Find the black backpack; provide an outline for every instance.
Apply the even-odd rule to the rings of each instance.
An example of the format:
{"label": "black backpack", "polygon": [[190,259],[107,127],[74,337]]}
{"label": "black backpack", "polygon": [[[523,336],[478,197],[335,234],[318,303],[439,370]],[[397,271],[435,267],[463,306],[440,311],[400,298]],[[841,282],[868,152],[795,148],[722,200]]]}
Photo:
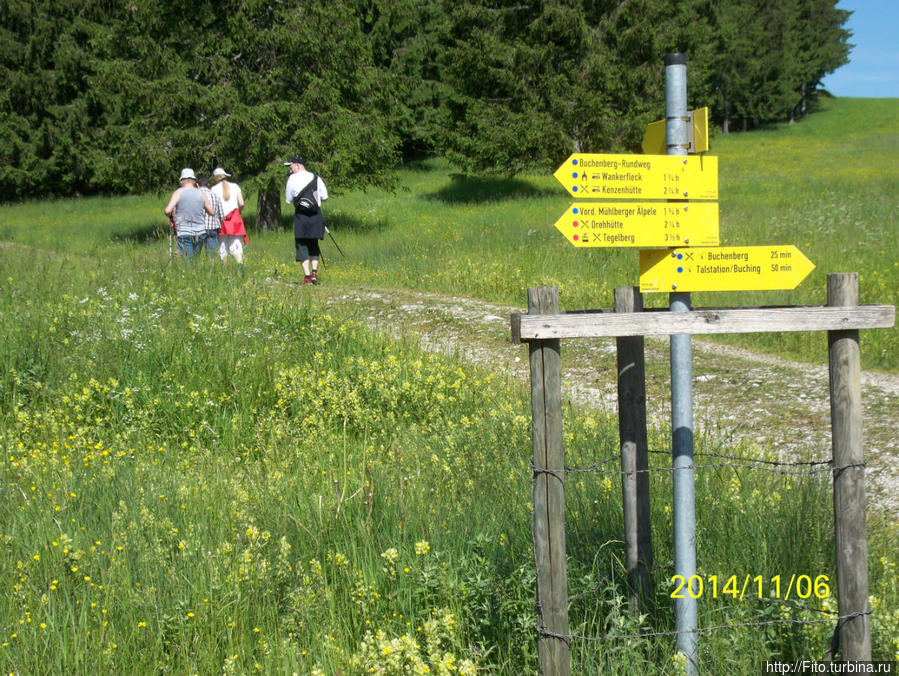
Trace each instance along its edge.
{"label": "black backpack", "polygon": [[306,215],[314,215],[319,213],[320,209],[314,197],[314,192],[317,186],[318,175],[313,174],[313,178],[294,199],[295,212]]}

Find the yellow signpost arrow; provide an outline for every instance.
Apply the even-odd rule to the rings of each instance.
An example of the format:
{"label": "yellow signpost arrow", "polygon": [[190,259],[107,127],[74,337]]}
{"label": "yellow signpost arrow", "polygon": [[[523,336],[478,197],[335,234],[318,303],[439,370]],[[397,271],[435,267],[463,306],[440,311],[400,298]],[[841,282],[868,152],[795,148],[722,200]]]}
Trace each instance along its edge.
{"label": "yellow signpost arrow", "polygon": [[[708,108],[704,107],[690,112],[690,123],[688,127],[690,141],[688,152],[693,153],[705,152],[709,150],[708,117]],[[667,149],[666,144],[666,124],[665,119],[648,124],[641,145],[643,152],[647,154],[665,154]]]}
{"label": "yellow signpost arrow", "polygon": [[667,199],[714,200],[718,198],[718,171],[717,156],[698,156],[637,155],[619,154],[584,154],[572,154],[553,175],[574,197],[610,199]]}
{"label": "yellow signpost arrow", "polygon": [[786,290],[795,288],[815,267],[794,245],[779,246],[756,246],[701,248],[681,248],[666,250],[640,250],[640,292],[670,292],[758,290]]}
{"label": "yellow signpost arrow", "polygon": [[580,202],[571,205],[554,226],[576,247],[637,247],[716,246],[719,242],[719,215],[717,202],[675,203],[645,202],[619,202],[611,203]]}

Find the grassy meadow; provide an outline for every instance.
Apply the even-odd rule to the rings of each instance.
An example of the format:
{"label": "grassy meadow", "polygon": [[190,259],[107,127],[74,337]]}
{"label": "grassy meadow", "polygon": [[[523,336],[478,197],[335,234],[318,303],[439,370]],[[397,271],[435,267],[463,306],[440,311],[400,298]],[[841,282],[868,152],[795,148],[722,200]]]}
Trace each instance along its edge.
{"label": "grassy meadow", "polygon": [[[366,307],[338,299],[356,287],[395,288],[447,293],[524,306],[527,286],[556,285],[566,309],[608,307],[614,287],[638,282],[636,250],[576,250],[551,226],[570,202],[550,174],[512,179],[464,177],[437,160],[402,169],[397,192],[333,193],[325,209],[345,260],[327,239],[320,287],[299,287],[287,213],[284,232],[252,233],[245,271],[203,260],[190,267],[169,258],[161,195],[50,201],[0,206],[0,359],[0,668],[6,673],[524,674],[536,670],[535,597],[530,514],[530,407],[527,386],[499,373],[421,351],[414,340],[371,330]],[[694,294],[694,305],[822,304],[826,272],[859,271],[862,301],[897,304],[897,100],[836,100],[804,122],[769,131],[713,138],[712,149],[721,158],[721,244],[796,244],[818,268],[792,293]],[[757,674],[766,659],[822,659],[830,644],[836,610],[832,512],[828,471],[802,476],[721,466],[697,471],[697,559],[703,576],[764,578],[762,598],[705,593],[699,604],[700,626],[733,625],[698,635],[701,669],[707,673]],[[673,630],[670,472],[651,472],[656,594],[654,614],[636,614],[626,602],[619,476],[615,462],[567,478],[570,616],[574,673],[684,673],[671,636],[646,636]],[[899,659],[899,526],[876,512],[868,519],[874,659]],[[567,405],[564,412],[567,465],[586,468],[619,452],[615,413]],[[826,359],[826,337],[804,334],[733,337],[748,346],[820,363]],[[862,334],[865,367],[899,371],[899,334],[893,329]],[[777,449],[697,438],[695,451],[772,459]],[[778,575],[827,582],[800,598],[778,599],[769,580]],[[664,468],[671,430],[660,424],[649,431],[653,465]]]}

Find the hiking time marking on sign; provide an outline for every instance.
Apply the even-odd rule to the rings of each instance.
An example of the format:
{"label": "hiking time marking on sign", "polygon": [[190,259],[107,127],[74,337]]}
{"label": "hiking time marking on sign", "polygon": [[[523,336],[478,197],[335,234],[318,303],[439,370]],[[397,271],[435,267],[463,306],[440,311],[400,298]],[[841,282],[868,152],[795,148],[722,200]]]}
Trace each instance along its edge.
{"label": "hiking time marking on sign", "polygon": [[554,174],[557,179],[573,197],[603,199],[663,199],[714,200],[718,198],[718,157],[705,155],[695,156],[642,155],[615,154],[572,154]]}
{"label": "hiking time marking on sign", "polygon": [[680,248],[665,250],[640,250],[640,292],[736,291],[741,290],[787,290],[795,288],[816,267],[794,245],[779,246],[760,246],[693,248]]}
{"label": "hiking time marking on sign", "polygon": [[611,203],[580,202],[572,204],[554,226],[576,247],[636,247],[717,246],[719,242],[719,215],[717,202],[675,203],[649,202],[619,202]]}

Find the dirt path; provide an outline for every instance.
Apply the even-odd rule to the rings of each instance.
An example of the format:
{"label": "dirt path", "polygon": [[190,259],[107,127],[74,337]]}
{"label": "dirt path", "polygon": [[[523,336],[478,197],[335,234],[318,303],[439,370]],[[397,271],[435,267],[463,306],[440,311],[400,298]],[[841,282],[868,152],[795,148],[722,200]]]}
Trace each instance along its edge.
{"label": "dirt path", "polygon": [[[831,458],[830,417],[827,366],[794,362],[775,356],[693,338],[694,425],[697,435],[706,434],[734,447],[772,447],[783,460],[818,460]],[[500,306],[460,297],[395,290],[343,290],[320,287],[315,291],[328,293],[328,303],[357,306],[362,319],[383,330],[416,337],[424,349],[456,355],[500,374],[528,381],[527,347],[511,343],[509,314],[526,311],[523,307]],[[862,382],[869,505],[894,517],[899,515],[899,376],[865,371]],[[613,339],[566,341],[562,345],[564,396],[573,401],[615,412],[617,405],[615,346]],[[670,417],[670,370],[667,338],[646,339],[647,367],[647,415],[651,422],[666,424]]]}

